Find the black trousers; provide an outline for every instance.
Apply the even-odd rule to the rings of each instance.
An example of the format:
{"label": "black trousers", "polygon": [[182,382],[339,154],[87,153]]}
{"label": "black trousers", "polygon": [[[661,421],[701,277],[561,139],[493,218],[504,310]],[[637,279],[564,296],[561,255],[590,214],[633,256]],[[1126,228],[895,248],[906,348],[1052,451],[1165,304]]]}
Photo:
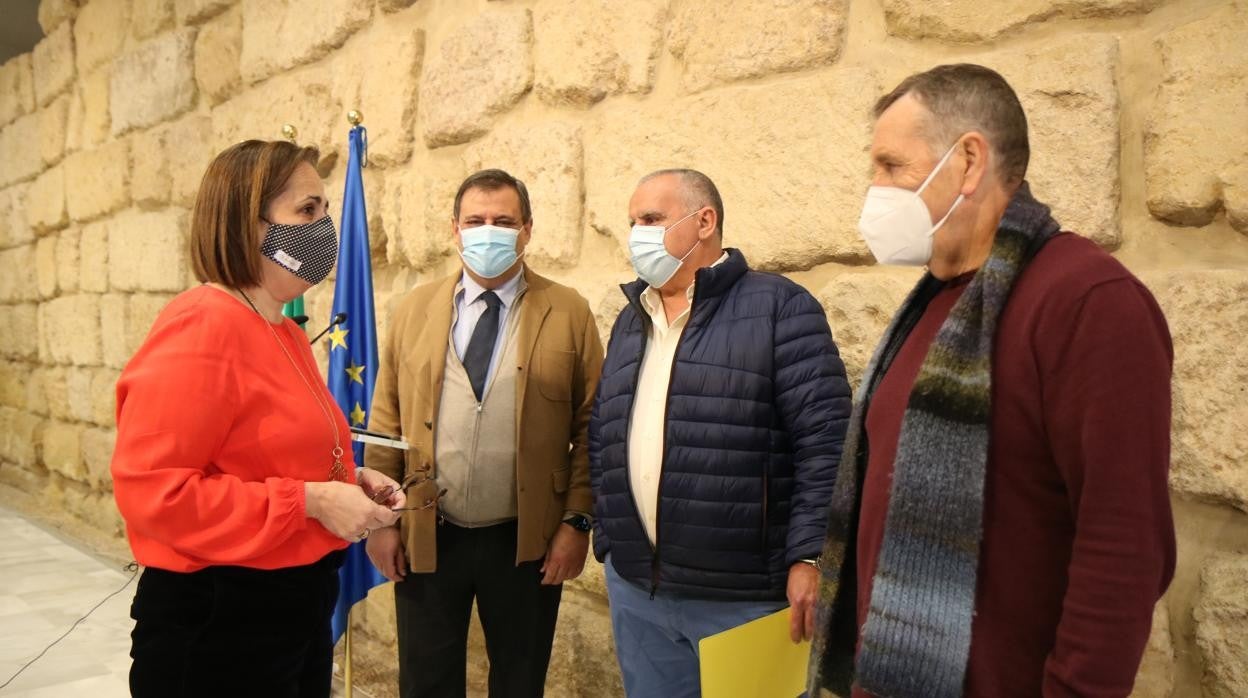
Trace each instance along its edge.
{"label": "black trousers", "polygon": [[132,635],[130,690],[135,698],[250,696],[302,698],[328,698],[331,688],[332,662],[331,614],[338,595],[338,570],[344,555],[338,551],[311,565],[269,571],[219,565],[188,574],[148,567],[140,578],[130,614],[136,622]]}
{"label": "black trousers", "polygon": [[437,532],[437,572],[425,574],[409,574],[395,588],[401,698],[461,698],[465,696],[467,642],[472,605],[475,597],[489,657],[489,694],[491,698],[536,698],[542,696],[563,586],[541,586],[540,560],[515,565],[517,524],[513,522],[471,530],[442,522]]}

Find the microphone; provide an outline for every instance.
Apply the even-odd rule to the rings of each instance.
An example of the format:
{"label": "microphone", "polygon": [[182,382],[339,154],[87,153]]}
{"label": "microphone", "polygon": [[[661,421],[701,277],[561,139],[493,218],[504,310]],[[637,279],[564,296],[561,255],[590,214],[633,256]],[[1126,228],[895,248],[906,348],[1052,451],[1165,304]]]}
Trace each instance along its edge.
{"label": "microphone", "polygon": [[310,341],[310,345],[315,345],[316,342],[328,332],[336,326],[347,321],[348,315],[346,312],[340,312],[335,315],[330,324]]}
{"label": "microphone", "polygon": [[296,315],[290,317],[294,322],[302,327],[308,322],[309,318],[305,315]]}

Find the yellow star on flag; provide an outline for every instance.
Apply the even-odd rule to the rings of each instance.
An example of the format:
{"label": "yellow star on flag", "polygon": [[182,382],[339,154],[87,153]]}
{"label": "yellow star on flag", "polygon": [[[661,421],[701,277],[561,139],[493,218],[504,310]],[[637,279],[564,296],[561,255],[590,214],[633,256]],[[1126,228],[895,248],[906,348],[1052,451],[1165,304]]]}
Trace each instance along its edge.
{"label": "yellow star on flag", "polygon": [[349,416],[350,416],[353,426],[364,426],[366,415],[362,409],[359,402],[356,402],[354,407]]}
{"label": "yellow star on flag", "polygon": [[362,374],[366,367],[357,365],[356,366],[353,361],[345,370],[351,380],[363,385]]}
{"label": "yellow star on flag", "polygon": [[345,338],[349,331],[349,330],[338,325],[333,331],[329,332],[327,336],[331,341],[330,352],[335,348],[340,347],[346,350],[347,348]]}

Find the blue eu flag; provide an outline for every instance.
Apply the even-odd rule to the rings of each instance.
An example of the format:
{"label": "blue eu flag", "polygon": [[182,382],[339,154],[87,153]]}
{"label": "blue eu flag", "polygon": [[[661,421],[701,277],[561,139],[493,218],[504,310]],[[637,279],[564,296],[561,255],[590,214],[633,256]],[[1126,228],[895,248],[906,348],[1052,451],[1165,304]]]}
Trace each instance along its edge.
{"label": "blue eu flag", "polygon": [[[340,224],[341,236],[331,317],[345,311],[348,319],[327,333],[330,340],[328,379],[329,389],[351,425],[362,427],[367,424],[378,367],[378,356],[367,218],[361,174],[361,160],[366,141],[365,128],[356,125],[349,133],[349,156]],[[363,543],[354,543],[348,547],[346,560],[340,571],[340,590],[332,622],[335,643],[346,630],[349,608],[366,597],[371,588],[386,581],[367,558]],[[353,443],[354,460],[357,465],[363,464],[363,444]]]}

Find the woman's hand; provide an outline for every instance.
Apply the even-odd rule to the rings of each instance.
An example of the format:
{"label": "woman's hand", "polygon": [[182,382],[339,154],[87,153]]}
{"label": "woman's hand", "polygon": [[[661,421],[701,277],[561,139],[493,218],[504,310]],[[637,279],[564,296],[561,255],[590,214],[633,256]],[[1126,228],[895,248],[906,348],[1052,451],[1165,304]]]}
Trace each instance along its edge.
{"label": "woman's hand", "polygon": [[305,509],[307,517],[315,519],[337,537],[354,542],[367,537],[371,531],[393,525],[399,519],[399,513],[391,511],[389,507],[372,501],[360,486],[339,482],[305,482]]}
{"label": "woman's hand", "polygon": [[360,468],[357,472],[357,482],[367,496],[374,501],[391,509],[399,509],[405,506],[406,502],[405,494],[400,488],[400,484],[391,478],[378,471],[368,468]]}

